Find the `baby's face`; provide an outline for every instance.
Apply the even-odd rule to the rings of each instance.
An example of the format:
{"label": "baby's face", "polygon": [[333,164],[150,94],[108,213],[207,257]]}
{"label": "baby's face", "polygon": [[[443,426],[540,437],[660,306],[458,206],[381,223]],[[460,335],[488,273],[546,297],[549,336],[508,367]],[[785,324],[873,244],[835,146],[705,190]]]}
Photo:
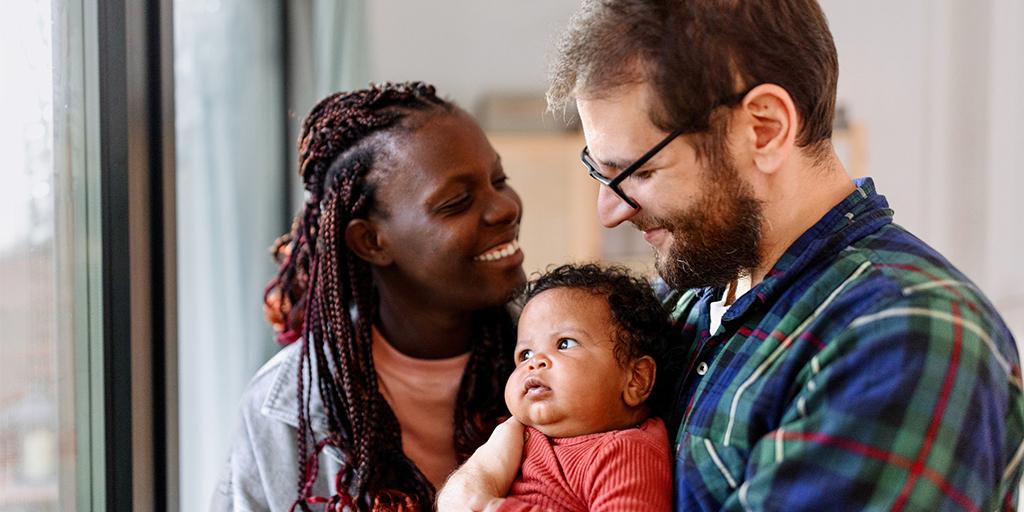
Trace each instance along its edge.
{"label": "baby's face", "polygon": [[630,372],[619,364],[614,354],[615,326],[605,297],[576,289],[557,288],[542,292],[527,303],[520,316],[515,354],[516,368],[506,384],[505,398],[510,411],[520,421],[552,437],[570,437],[629,427],[635,422],[635,411],[623,401],[623,392],[630,378]]}

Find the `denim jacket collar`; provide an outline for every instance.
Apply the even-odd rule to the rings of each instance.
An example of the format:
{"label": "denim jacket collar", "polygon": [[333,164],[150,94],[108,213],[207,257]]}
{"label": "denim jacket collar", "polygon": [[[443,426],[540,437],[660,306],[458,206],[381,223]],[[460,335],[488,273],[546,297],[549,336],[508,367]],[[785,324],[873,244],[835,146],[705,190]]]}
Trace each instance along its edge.
{"label": "denim jacket collar", "polygon": [[[300,339],[281,350],[266,366],[264,371],[277,371],[276,375],[261,408],[261,414],[285,423],[298,429],[298,370],[300,362],[302,340]],[[305,382],[310,384],[309,422],[317,439],[327,435],[327,420],[319,387],[315,385],[317,381],[317,370],[315,363],[304,371]]]}

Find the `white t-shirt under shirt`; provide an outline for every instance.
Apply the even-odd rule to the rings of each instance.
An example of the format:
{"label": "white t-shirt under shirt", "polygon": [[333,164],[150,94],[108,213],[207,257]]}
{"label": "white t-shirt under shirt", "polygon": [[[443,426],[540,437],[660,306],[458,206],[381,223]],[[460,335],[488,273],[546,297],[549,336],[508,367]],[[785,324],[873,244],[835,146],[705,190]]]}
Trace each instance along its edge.
{"label": "white t-shirt under shirt", "polygon": [[721,325],[721,320],[726,312],[736,299],[742,296],[750,290],[751,286],[751,279],[749,275],[741,277],[732,283],[724,290],[721,299],[710,304],[710,331],[711,335],[715,334]]}

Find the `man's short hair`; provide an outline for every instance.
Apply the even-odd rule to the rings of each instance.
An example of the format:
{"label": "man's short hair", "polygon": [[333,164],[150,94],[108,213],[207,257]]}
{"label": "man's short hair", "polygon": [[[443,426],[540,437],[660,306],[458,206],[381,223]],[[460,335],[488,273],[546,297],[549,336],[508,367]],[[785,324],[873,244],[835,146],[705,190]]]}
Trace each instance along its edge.
{"label": "man's short hair", "polygon": [[649,82],[655,97],[648,113],[653,124],[666,132],[685,127],[697,133],[712,129],[711,112],[722,99],[762,83],[773,83],[787,90],[794,102],[802,123],[795,142],[817,158],[830,147],[838,73],[838,63],[834,42],[824,14],[815,0],[585,0],[561,40],[552,67],[548,98],[551,109],[563,108],[575,96],[587,99],[599,98],[627,85]]}

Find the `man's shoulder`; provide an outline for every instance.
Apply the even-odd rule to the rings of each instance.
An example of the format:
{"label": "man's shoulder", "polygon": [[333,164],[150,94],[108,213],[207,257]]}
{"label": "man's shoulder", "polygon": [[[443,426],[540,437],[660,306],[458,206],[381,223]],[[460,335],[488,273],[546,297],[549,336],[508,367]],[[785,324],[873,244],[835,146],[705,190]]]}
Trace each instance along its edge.
{"label": "man's shoulder", "polygon": [[947,310],[957,304],[993,322],[999,322],[999,315],[981,290],[965,275],[936,250],[897,224],[888,224],[875,233],[860,240],[841,251],[833,267],[841,269],[862,269],[861,274],[849,283],[848,289],[843,292],[871,299],[864,303],[864,313],[878,312],[895,307],[910,307]]}
{"label": "man's shoulder", "polygon": [[977,350],[979,357],[996,361],[1007,370],[1012,370],[1018,359],[1015,341],[1000,314],[977,286],[937,251],[898,225],[889,225],[842,250],[821,274],[821,281],[830,283],[817,292],[816,301],[829,294],[832,302],[819,310],[823,345],[838,343],[867,348],[866,338],[885,339],[884,345],[895,350],[904,345],[927,346],[934,351],[944,350],[963,339],[972,338],[978,341],[965,344],[964,350]]}

